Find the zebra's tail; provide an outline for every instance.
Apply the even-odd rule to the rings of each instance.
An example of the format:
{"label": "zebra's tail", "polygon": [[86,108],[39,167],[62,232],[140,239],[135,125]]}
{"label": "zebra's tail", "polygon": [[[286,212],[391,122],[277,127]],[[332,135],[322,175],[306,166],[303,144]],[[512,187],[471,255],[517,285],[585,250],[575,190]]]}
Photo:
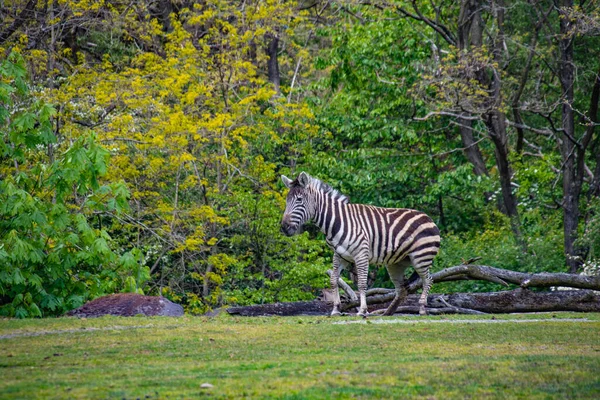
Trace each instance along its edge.
{"label": "zebra's tail", "polygon": [[405,286],[408,287],[418,279],[419,279],[420,276],[419,275],[416,271],[413,271],[412,275],[406,280],[405,281]]}

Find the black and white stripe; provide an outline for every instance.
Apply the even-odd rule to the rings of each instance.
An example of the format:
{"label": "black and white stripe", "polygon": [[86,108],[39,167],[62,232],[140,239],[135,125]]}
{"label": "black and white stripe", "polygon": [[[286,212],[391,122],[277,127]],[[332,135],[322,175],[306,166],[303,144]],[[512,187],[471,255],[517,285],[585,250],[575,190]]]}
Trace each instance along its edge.
{"label": "black and white stripe", "polygon": [[282,175],[283,183],[290,189],[281,226],[282,232],[289,236],[298,233],[304,223],[312,219],[326,236],[326,241],[334,251],[331,285],[335,292],[333,315],[339,314],[340,299],[337,284],[341,269],[354,263],[356,267],[361,305],[358,315],[367,315],[366,297],[368,264],[385,265],[396,288],[396,297],[385,312],[392,315],[400,303],[405,299],[404,274],[406,268],[412,265],[423,281],[423,290],[419,301],[421,314],[425,314],[425,307],[432,280],[429,270],[433,260],[439,251],[440,241],[439,229],[428,215],[415,210],[386,208],[350,203],[348,198],[321,181],[303,172],[293,181]]}

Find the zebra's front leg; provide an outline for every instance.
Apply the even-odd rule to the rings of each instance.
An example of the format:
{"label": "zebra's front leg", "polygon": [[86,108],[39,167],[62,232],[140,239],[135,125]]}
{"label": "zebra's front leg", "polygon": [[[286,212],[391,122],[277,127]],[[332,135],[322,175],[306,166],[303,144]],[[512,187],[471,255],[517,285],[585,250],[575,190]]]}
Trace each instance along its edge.
{"label": "zebra's front leg", "polygon": [[333,290],[334,300],[333,309],[330,316],[337,316],[341,315],[340,308],[341,303],[339,291],[338,282],[340,275],[341,269],[343,268],[344,264],[342,260],[337,253],[334,253],[333,260],[333,270],[330,277],[330,285]]}
{"label": "zebra's front leg", "polygon": [[360,301],[360,306],[359,311],[357,314],[358,316],[367,317],[369,313],[368,312],[366,297],[367,284],[368,270],[369,264],[367,255],[363,257],[356,257],[355,262],[358,279],[358,286]]}

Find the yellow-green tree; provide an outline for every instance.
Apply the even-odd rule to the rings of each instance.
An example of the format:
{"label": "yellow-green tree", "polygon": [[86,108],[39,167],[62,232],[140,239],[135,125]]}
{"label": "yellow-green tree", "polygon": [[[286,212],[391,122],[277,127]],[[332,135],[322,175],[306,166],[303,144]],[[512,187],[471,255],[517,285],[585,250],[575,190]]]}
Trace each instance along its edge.
{"label": "yellow-green tree", "polygon": [[[111,166],[105,179],[110,182],[125,181],[131,192],[131,212],[107,220],[124,249],[135,246],[143,250],[154,278],[152,288],[174,297],[183,297],[191,311],[199,312],[224,300],[229,295],[239,301],[258,297],[244,283],[249,280],[252,288],[274,289],[268,294],[261,294],[263,299],[298,298],[308,291],[282,289],[281,270],[291,266],[281,260],[283,242],[277,232],[277,224],[283,201],[276,177],[281,169],[288,171],[310,149],[307,145],[318,133],[308,106],[291,101],[291,81],[297,90],[302,79],[297,63],[308,56],[296,42],[309,34],[310,26],[295,2],[271,1],[244,4],[228,1],[210,1],[199,4],[170,3],[170,13],[157,15],[151,2],[142,2],[132,7],[104,2],[61,2],[51,5],[53,18],[47,22],[53,29],[69,27],[80,34],[74,41],[56,39],[44,50],[26,51],[29,38],[21,36],[15,44],[29,59],[39,78],[52,80],[50,88],[39,93],[57,106],[58,133],[66,138],[76,138],[92,130],[111,154]],[[306,257],[291,265],[315,278],[318,274]],[[279,52],[272,51],[275,38]],[[319,286],[325,280],[316,277]]]}

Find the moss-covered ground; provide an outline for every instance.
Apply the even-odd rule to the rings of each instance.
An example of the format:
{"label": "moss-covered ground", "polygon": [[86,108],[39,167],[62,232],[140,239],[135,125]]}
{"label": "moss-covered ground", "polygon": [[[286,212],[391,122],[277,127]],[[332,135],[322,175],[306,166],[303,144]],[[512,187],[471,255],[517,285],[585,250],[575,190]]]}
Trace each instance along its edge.
{"label": "moss-covered ground", "polygon": [[[362,323],[338,323],[345,321],[360,321],[352,317],[334,319],[317,317],[255,318],[230,317],[132,318],[0,320],[0,399],[98,398],[102,399],[279,398],[283,399],[408,398],[446,399],[453,398],[521,398],[525,399],[570,398],[600,398],[600,314],[551,314],[463,317],[403,317],[401,323],[380,323],[374,318]],[[505,319],[515,319],[523,321],[496,323]]]}

